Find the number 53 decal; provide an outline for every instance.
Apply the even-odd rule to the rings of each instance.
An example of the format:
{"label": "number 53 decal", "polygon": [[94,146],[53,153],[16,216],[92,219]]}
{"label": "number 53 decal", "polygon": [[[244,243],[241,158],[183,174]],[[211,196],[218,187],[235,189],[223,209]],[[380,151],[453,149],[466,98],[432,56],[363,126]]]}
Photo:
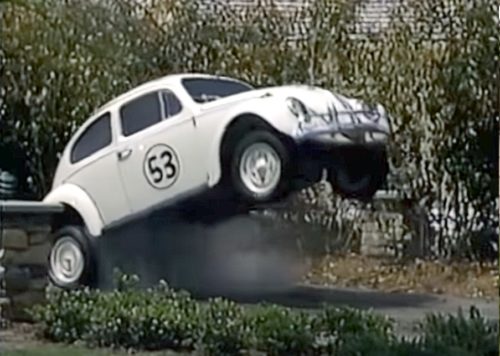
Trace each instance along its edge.
{"label": "number 53 decal", "polygon": [[180,168],[178,157],[174,150],[170,147],[164,144],[158,144],[153,146],[147,151],[144,162],[144,174],[149,184],[158,189],[165,189],[174,184],[178,177]]}

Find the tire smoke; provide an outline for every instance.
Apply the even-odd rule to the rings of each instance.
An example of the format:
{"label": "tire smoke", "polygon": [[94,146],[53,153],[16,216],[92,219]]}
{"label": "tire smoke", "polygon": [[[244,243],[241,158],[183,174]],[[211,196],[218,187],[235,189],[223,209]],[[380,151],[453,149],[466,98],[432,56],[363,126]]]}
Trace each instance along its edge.
{"label": "tire smoke", "polygon": [[158,214],[102,236],[99,241],[100,269],[100,289],[108,289],[113,287],[113,268],[119,268],[123,273],[136,274],[140,277],[140,286],[147,287],[153,285],[163,278],[171,287],[185,289],[195,295],[212,296],[243,295],[257,293],[281,292],[296,285],[303,272],[303,267],[295,245],[295,239],[285,231],[274,228],[262,217],[247,215],[227,217],[219,221],[208,223],[191,218],[187,220],[182,216],[171,214]]}

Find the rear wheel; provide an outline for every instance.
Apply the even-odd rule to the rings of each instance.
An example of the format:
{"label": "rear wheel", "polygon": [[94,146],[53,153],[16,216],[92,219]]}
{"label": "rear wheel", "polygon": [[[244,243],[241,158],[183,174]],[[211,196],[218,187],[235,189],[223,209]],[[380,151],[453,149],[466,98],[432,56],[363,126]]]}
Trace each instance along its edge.
{"label": "rear wheel", "polygon": [[94,286],[97,280],[96,261],[96,253],[90,236],[84,227],[74,225],[61,228],[54,233],[54,243],[49,255],[49,277],[51,282],[58,287],[65,289],[72,289],[82,286]]}
{"label": "rear wheel", "polygon": [[337,167],[329,169],[328,178],[334,189],[344,197],[364,201],[370,200],[375,194],[385,183],[389,168],[385,149],[354,148],[342,153],[340,157],[340,163]]}
{"label": "rear wheel", "polygon": [[270,202],[276,199],[281,198],[286,191],[288,184],[290,165],[290,156],[287,148],[281,140],[268,130],[258,129],[245,135],[234,144],[231,155],[230,164],[230,173],[231,183],[234,189],[241,199],[253,203],[261,203]]}

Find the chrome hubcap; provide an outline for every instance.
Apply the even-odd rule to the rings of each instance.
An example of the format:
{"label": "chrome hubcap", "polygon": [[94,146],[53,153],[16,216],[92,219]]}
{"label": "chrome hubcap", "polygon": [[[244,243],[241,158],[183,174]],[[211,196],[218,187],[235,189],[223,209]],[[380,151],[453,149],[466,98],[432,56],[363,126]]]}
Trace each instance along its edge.
{"label": "chrome hubcap", "polygon": [[257,196],[264,196],[269,194],[276,188],[279,183],[281,175],[281,161],[279,156],[272,146],[266,143],[254,143],[245,150],[240,161],[240,176],[247,189]]}
{"label": "chrome hubcap", "polygon": [[82,275],[84,268],[84,256],[77,242],[73,238],[65,236],[59,239],[52,248],[50,256],[50,266],[53,277],[61,284],[71,284],[76,282]]}

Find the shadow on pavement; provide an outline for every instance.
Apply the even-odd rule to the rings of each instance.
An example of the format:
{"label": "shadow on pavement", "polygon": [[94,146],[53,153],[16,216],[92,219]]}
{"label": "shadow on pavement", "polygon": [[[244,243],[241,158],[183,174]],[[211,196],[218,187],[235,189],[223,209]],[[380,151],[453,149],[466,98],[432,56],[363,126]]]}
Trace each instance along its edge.
{"label": "shadow on pavement", "polygon": [[[321,308],[327,305],[334,306],[346,306],[364,309],[374,308],[374,309],[397,308],[417,308],[427,304],[438,302],[440,298],[431,295],[381,292],[377,291],[367,291],[355,289],[349,289],[330,287],[326,288],[311,286],[298,286],[277,292],[255,291],[252,293],[227,293],[222,296],[238,302],[251,304],[264,303],[276,303],[289,307],[310,309]],[[198,298],[207,298],[217,296],[215,295],[203,294],[205,295],[197,295]]]}

